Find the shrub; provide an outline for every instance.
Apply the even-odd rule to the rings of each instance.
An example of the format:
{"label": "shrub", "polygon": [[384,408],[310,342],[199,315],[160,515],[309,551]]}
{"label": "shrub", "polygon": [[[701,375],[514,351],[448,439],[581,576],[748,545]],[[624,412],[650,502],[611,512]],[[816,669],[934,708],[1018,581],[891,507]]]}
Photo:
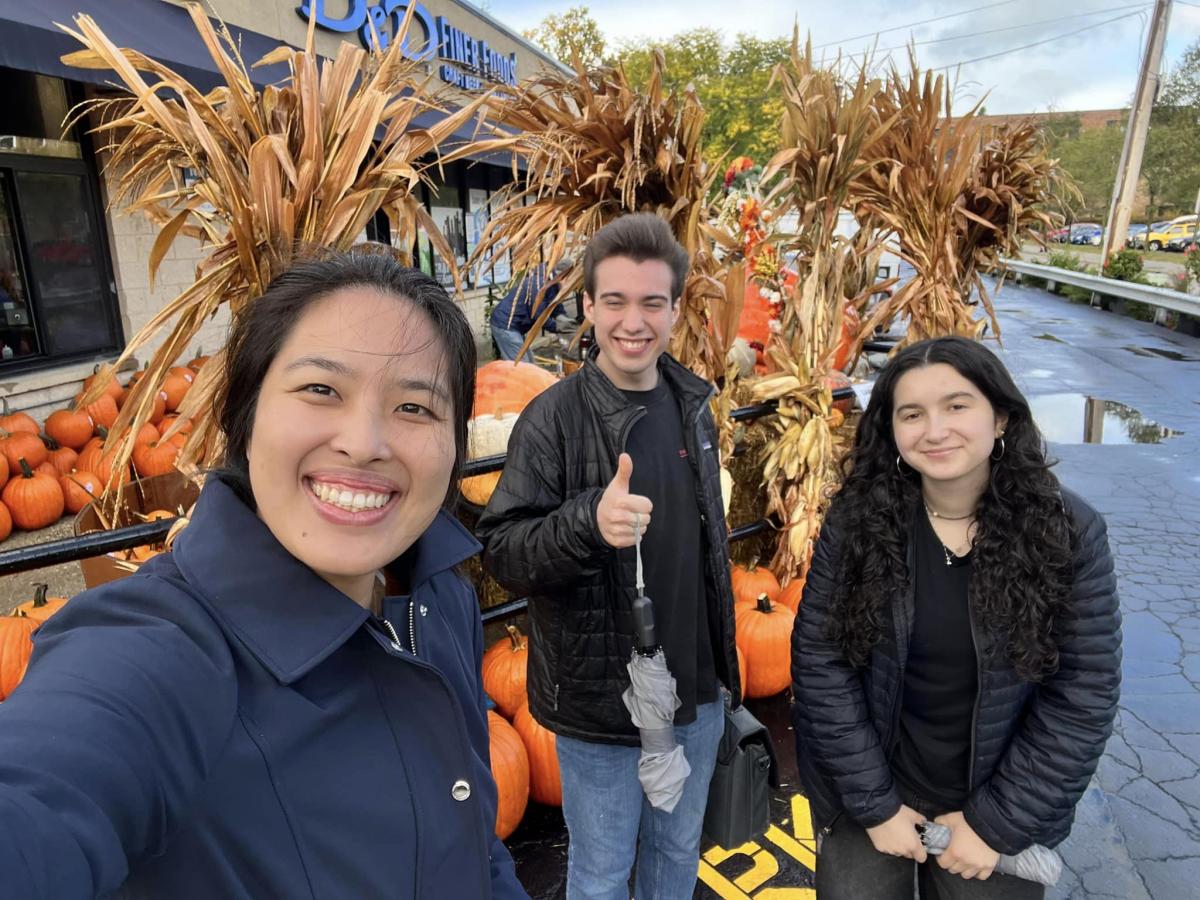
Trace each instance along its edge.
{"label": "shrub", "polygon": [[1125,281],[1144,282],[1143,269],[1143,256],[1136,251],[1131,249],[1124,249],[1111,254],[1104,265],[1103,274],[1107,277]]}

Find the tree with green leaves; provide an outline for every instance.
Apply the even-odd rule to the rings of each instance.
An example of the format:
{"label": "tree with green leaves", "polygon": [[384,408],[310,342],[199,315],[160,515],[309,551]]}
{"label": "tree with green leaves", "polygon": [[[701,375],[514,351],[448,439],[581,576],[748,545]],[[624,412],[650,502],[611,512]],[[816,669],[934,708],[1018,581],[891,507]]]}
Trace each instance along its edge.
{"label": "tree with green leaves", "polygon": [[573,65],[576,59],[584,66],[589,68],[602,64],[605,56],[606,41],[588,6],[571,7],[561,15],[549,15],[535,28],[524,31],[524,36],[563,63]]}

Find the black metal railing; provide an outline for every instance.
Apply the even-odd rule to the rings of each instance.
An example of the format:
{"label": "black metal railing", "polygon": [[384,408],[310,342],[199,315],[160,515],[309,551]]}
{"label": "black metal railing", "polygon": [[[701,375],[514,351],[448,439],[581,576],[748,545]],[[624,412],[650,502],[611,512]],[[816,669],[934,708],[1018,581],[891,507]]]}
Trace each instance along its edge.
{"label": "black metal railing", "polygon": [[[6,551],[0,553],[0,577],[84,559],[163,541],[176,519],[162,519],[111,530],[93,532]],[[464,468],[464,477],[491,473],[503,468],[506,455],[500,454],[469,461]],[[776,403],[771,401],[735,409],[730,416],[736,421],[748,421],[775,413]],[[513,616],[525,610],[525,600],[518,600],[484,611],[484,621],[489,622]],[[772,527],[765,519],[732,529],[729,536],[731,542],[760,533]],[[854,395],[852,388],[839,388],[832,391],[835,400],[851,399]]]}

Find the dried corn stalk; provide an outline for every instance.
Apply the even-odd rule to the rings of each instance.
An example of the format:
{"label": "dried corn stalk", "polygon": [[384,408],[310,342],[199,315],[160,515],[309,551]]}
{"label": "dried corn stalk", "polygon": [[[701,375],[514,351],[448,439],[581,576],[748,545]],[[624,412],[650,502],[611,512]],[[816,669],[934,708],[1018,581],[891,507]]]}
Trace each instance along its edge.
{"label": "dried corn stalk", "polygon": [[[901,288],[888,303],[880,305],[864,325],[864,333],[897,315],[909,320],[904,344],[951,333],[978,339],[989,322],[998,337],[1001,329],[979,271],[995,264],[1001,254],[1017,253],[1024,238],[1038,239],[1038,230],[1052,221],[1039,207],[1050,199],[1055,173],[1036,128],[1025,123],[988,135],[978,121],[978,105],[956,119],[951,112],[951,94],[944,77],[921,71],[912,59],[907,73],[894,68],[876,102],[881,117],[896,119],[886,138],[886,159],[872,169],[857,209],[862,220],[897,235],[900,255],[915,267],[915,277]],[[977,318],[970,298],[976,290],[987,317]]]}
{"label": "dried corn stalk", "polygon": [[[500,129],[459,149],[447,159],[497,152],[512,153],[515,182],[495,198],[492,217],[480,237],[471,264],[489,268],[492,261],[510,252],[514,271],[530,271],[542,263],[549,269],[569,255],[577,262],[562,282],[564,294],[582,285],[582,253],[588,241],[601,227],[626,212],[655,212],[666,220],[692,260],[684,291],[681,320],[672,339],[672,354],[694,371],[713,382],[725,374],[725,361],[709,326],[715,309],[725,300],[720,268],[701,229],[707,214],[707,193],[717,172],[703,161],[701,138],[704,112],[693,90],[668,94],[663,89],[663,57],[657,52],[645,87],[631,86],[622,69],[578,69],[572,74],[550,72],[528,82],[510,96],[496,95],[488,104],[488,117]],[[531,335],[551,312],[544,308]],[[524,175],[517,170],[517,159],[525,163]]]}
{"label": "dried corn stalk", "polygon": [[876,162],[892,119],[882,116],[874,103],[881,85],[868,79],[863,69],[849,82],[814,65],[810,46],[801,51],[795,38],[790,59],[774,72],[786,108],[781,125],[784,146],[768,165],[764,180],[779,172],[783,177],[771,193],[799,216],[796,231],[787,248],[796,254],[797,282],[784,298],[778,332],[772,336],[767,353],[776,370],[753,385],[755,399],[778,401],[777,440],[768,446],[762,475],[768,493],[768,510],[782,526],[772,568],[783,580],[797,577],[806,571],[831,489],[837,481],[837,450],[832,429],[842,415],[833,409],[829,380],[846,302],[862,304],[871,284],[864,277],[864,259],[874,251],[867,231],[849,239],[836,233],[839,212],[853,205],[861,183]]}
{"label": "dried corn stalk", "polygon": [[[116,364],[103,370],[108,375],[167,328],[167,335],[123,407],[111,434],[122,440],[114,473],[128,467],[134,435],[148,419],[164,377],[206,321],[225,303],[235,313],[256,298],[306,245],[347,249],[379,209],[387,212],[400,247],[411,247],[422,229],[458,277],[453,252],[415,194],[424,176],[419,161],[476,114],[483,97],[426,128],[414,127],[415,117],[432,110],[445,112],[420,65],[401,56],[403,33],[397,35],[386,52],[371,54],[345,43],[335,61],[317,61],[311,20],[305,51],[282,46],[254,65],[287,62],[291,75],[280,84],[257,90],[227,28],[215,29],[198,4],[187,8],[225,83],[205,95],[172,70],[136,51],[117,48],[89,16],[76,16],[77,31],[63,27],[87,48],[63,58],[76,67],[112,69],[134,97],[90,101],[74,111],[77,118],[97,113],[95,132],[112,138],[109,171],[117,172],[115,198],[162,227],[149,257],[150,277],[180,234],[201,239],[210,251],[198,266],[195,283],[171,301],[131,339]],[[212,407],[223,369],[219,354],[203,370],[180,411],[192,420],[193,431],[180,457],[179,468],[192,473],[219,458],[222,449]],[[108,378],[97,378],[86,403],[104,390]],[[195,174],[195,181],[182,178],[185,168]],[[105,498],[119,503],[119,491]],[[411,22],[411,6],[401,29]]]}

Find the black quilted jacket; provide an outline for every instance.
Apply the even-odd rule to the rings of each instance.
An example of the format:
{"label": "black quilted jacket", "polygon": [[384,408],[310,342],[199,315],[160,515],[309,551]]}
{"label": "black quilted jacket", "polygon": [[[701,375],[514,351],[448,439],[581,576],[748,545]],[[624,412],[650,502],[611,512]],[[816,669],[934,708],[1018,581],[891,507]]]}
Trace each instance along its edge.
{"label": "black quilted jacket", "polygon": [[[601,538],[595,513],[603,491],[613,476],[628,433],[645,408],[632,406],[595,363],[591,362],[537,397],[522,414],[510,437],[505,468],[476,532],[484,545],[483,565],[509,592],[529,598],[531,632],[528,680],[529,708],[536,720],[556,733],[579,739],[636,746],[640,739],[620,696],[628,683],[626,668],[634,645],[630,603],[635,595],[635,555],[632,549],[616,551]],[[739,699],[727,533],[721,501],[716,431],[708,405],[712,387],[664,353],[658,367],[680,402],[689,457],[693,462],[706,551],[706,594],[717,678]],[[655,517],[670,517],[670,511],[655,510]]]}
{"label": "black quilted jacket", "polygon": [[[1011,855],[1035,843],[1054,847],[1069,835],[1076,803],[1089,783],[1111,731],[1119,694],[1121,647],[1119,604],[1104,519],[1081,498],[1063,489],[1064,503],[1073,524],[1074,574],[1070,615],[1060,626],[1060,669],[1038,686],[1018,679],[1003,650],[988,654],[989,638],[977,630],[974,638],[981,657],[969,778],[971,792],[963,811],[967,822],[992,849]],[[888,820],[901,806],[888,765],[895,743],[913,605],[913,585],[892,602],[883,640],[874,648],[868,667],[856,671],[825,635],[840,535],[828,524],[818,541],[793,636],[794,721],[800,772],[817,828],[832,828],[843,813],[865,828]],[[913,548],[909,546],[909,572],[913,570]]]}

